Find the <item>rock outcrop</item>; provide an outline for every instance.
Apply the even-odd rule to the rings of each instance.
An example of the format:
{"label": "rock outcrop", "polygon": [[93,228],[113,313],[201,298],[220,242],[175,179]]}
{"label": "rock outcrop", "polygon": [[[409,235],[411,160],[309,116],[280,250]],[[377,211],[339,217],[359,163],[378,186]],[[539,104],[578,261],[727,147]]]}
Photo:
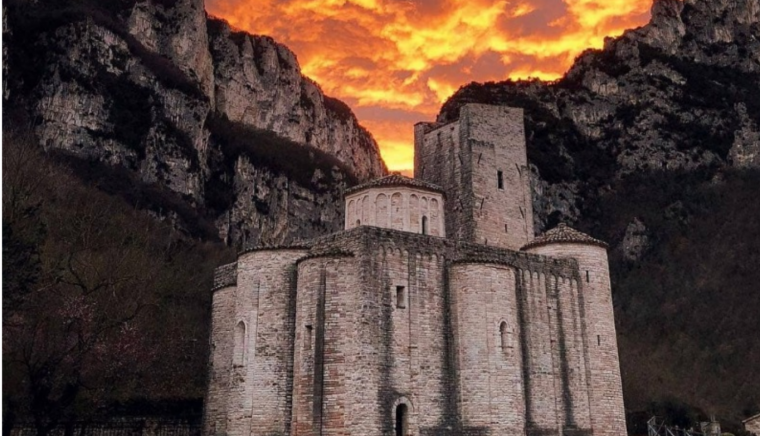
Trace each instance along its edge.
{"label": "rock outcrop", "polygon": [[[323,210],[337,210],[345,186],[386,174],[376,143],[345,104],[324,95],[317,85],[302,75],[294,53],[269,38],[232,31],[225,22],[207,17],[201,0],[120,1],[103,5],[87,0],[62,3],[39,0],[31,9],[26,2],[10,2],[9,97],[6,104],[25,114],[45,149],[130,169],[142,183],[157,185],[182,198],[185,203],[218,223],[219,235],[232,243],[253,242],[266,233],[272,243],[282,243],[340,229],[342,218]],[[214,124],[218,128],[249,128],[248,141],[231,149],[219,141],[224,132],[214,131],[210,119],[225,120]],[[279,165],[273,155],[279,147],[284,150],[280,160],[298,162],[301,166]],[[264,130],[275,133],[264,148],[255,137]],[[328,179],[335,184],[323,186]]]}
{"label": "rock outcrop", "polygon": [[609,180],[642,171],[670,171],[760,166],[760,5],[757,0],[655,0],[651,23],[606,41],[604,49],[584,52],[565,76],[556,82],[528,81],[472,84],[462,87],[442,108],[438,121],[453,119],[462,105],[469,102],[497,103],[525,107],[529,159],[534,166],[534,206],[538,231],[561,220],[577,221],[591,192],[602,190]]}

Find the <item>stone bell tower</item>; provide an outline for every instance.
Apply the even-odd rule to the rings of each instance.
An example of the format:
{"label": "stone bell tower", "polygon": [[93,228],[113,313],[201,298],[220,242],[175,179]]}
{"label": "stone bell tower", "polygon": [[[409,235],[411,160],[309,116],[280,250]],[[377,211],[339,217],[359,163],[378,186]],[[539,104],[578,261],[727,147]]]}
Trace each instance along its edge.
{"label": "stone bell tower", "polygon": [[523,109],[477,104],[467,104],[461,108],[459,119],[446,124],[434,123],[418,123],[415,127],[415,178],[441,186],[448,196],[446,207],[446,235],[458,240],[518,250],[534,237],[530,188],[523,115]]}

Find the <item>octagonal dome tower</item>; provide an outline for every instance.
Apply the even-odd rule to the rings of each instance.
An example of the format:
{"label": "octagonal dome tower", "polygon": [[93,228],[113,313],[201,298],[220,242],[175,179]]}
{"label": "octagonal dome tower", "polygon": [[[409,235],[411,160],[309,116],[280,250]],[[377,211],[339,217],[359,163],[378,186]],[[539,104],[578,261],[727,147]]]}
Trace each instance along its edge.
{"label": "octagonal dome tower", "polygon": [[345,198],[345,230],[363,225],[372,226],[441,237],[445,237],[444,196],[443,189],[431,183],[403,176],[399,172],[356,186],[346,191]]}

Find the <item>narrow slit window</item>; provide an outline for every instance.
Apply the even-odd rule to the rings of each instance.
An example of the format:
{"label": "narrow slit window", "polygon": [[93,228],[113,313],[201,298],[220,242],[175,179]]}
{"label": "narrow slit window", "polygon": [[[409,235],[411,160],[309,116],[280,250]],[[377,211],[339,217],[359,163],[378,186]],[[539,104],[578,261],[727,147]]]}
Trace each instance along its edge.
{"label": "narrow slit window", "polygon": [[501,348],[504,353],[507,353],[509,348],[513,348],[512,341],[513,341],[512,334],[512,330],[504,320],[499,327]]}
{"label": "narrow slit window", "polygon": [[600,335],[597,335],[597,341],[599,347],[601,344],[601,339]]}
{"label": "narrow slit window", "polygon": [[243,366],[245,362],[246,348],[246,326],[243,321],[239,321],[235,328],[234,337],[233,360],[233,366]]}
{"label": "narrow slit window", "polygon": [[497,179],[498,189],[504,189],[503,172],[501,171],[497,171]]}
{"label": "narrow slit window", "polygon": [[313,330],[313,326],[311,325],[306,325],[306,336],[304,340],[305,340],[305,350],[310,351],[312,347]]}
{"label": "narrow slit window", "polygon": [[406,288],[403,286],[396,286],[396,307],[401,309],[406,308]]}
{"label": "narrow slit window", "polygon": [[506,224],[504,225],[505,233],[508,233],[508,224]]}
{"label": "narrow slit window", "polygon": [[421,228],[423,236],[428,234],[428,218],[425,216],[423,216],[422,219],[422,224]]}
{"label": "narrow slit window", "polygon": [[590,275],[588,269],[586,272],[586,278],[587,284],[590,280]]}

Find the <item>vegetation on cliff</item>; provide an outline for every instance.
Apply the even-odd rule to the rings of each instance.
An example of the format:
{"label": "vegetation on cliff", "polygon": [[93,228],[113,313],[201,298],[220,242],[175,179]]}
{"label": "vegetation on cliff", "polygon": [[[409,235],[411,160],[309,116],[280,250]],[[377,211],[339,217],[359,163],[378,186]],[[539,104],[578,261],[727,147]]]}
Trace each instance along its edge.
{"label": "vegetation on cliff", "polygon": [[147,405],[188,400],[198,401],[204,394],[208,339],[208,313],[213,267],[234,258],[234,253],[218,242],[205,242],[188,238],[121,197],[108,194],[72,174],[71,170],[41,151],[30,137],[6,133],[3,138],[3,413],[6,426],[15,419],[31,420],[41,436],[57,425],[101,415],[120,404],[145,399]]}
{"label": "vegetation on cliff", "polygon": [[672,423],[689,426],[713,413],[737,432],[741,418],[760,410],[760,376],[752,364],[760,358],[757,286],[760,236],[755,195],[760,182],[760,24],[753,1],[741,0],[736,2],[659,0],[654,3],[652,23],[606,42],[604,49],[584,52],[564,78],[555,82],[511,81],[465,85],[442,106],[439,121],[454,119],[463,103],[476,102],[524,107],[529,160],[534,167],[534,186],[540,186],[543,198],[533,197],[539,227],[548,228],[563,220],[611,243],[611,269],[626,406],[629,410],[666,414]]}

